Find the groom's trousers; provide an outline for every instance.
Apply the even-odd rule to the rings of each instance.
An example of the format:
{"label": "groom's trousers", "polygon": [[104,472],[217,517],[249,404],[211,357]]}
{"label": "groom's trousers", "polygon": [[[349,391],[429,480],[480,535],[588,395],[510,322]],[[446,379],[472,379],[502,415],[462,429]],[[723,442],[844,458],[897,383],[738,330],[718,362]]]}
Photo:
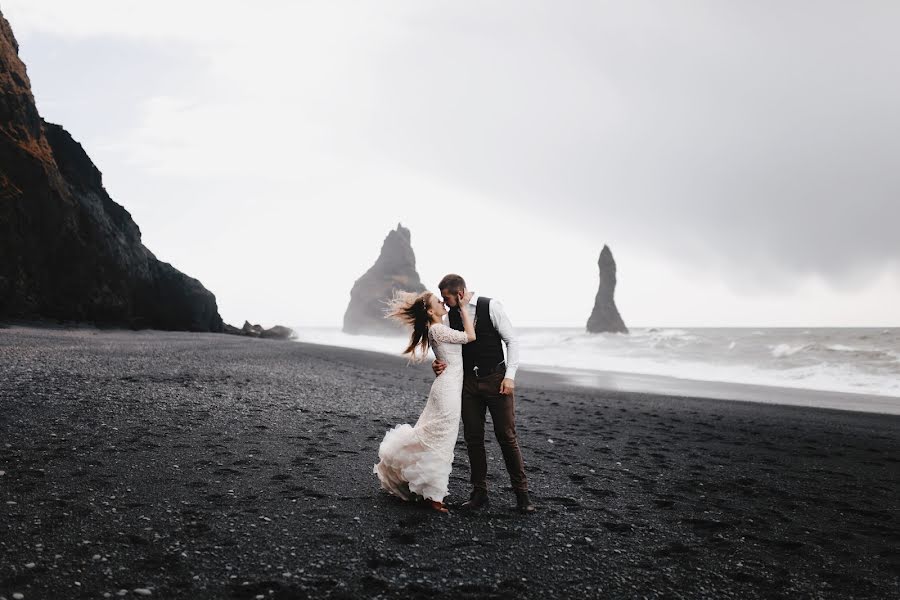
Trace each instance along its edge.
{"label": "groom's trousers", "polygon": [[461,410],[466,444],[471,472],[471,481],[473,488],[486,491],[487,464],[484,437],[486,411],[490,410],[495,436],[500,446],[513,489],[517,491],[528,491],[522,456],[518,445],[515,424],[515,402],[513,393],[506,395],[500,394],[500,385],[504,376],[502,371],[485,377],[477,378],[468,372],[464,375]]}

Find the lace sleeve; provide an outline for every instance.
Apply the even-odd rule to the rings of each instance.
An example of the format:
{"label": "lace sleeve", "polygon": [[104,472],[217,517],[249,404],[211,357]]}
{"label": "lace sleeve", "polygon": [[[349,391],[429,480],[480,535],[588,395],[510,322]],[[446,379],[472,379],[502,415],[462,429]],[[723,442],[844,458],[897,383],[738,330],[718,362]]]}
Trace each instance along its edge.
{"label": "lace sleeve", "polygon": [[432,339],[438,342],[443,343],[465,344],[468,343],[468,338],[465,332],[456,330],[448,326],[441,324],[437,324],[430,327],[430,332]]}

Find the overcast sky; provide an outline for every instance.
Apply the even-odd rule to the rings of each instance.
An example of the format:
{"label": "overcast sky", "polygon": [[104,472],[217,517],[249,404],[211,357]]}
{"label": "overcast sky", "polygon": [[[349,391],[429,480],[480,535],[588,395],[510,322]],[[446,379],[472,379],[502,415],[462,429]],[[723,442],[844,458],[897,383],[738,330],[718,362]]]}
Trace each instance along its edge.
{"label": "overcast sky", "polygon": [[147,246],[159,257],[200,280],[216,294],[222,316],[230,322],[339,325],[354,281],[374,262],[385,234],[399,222],[410,228],[421,277],[431,289],[446,272],[461,272],[477,292],[504,300],[515,325],[584,325],[597,287],[597,258],[604,243],[609,244],[619,265],[618,305],[629,326],[764,325],[900,325],[900,3],[893,1],[521,2],[326,2],[158,0],[0,0],[0,6],[18,38],[41,115],[67,128],[99,166],[110,195],[133,214]]}

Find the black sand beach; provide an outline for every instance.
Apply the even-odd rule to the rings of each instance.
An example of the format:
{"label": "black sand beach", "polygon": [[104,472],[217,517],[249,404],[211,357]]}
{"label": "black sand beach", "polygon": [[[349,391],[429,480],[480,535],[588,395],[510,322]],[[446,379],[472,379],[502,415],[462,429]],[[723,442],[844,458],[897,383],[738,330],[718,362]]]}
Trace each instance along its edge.
{"label": "black sand beach", "polygon": [[[417,417],[433,377],[427,366],[407,366],[404,359],[359,351],[221,335],[13,327],[0,330],[0,594],[6,599],[131,597],[182,598],[900,598],[900,417],[816,409],[602,391],[572,387],[548,376],[524,372],[518,379],[518,427],[537,512],[527,517],[511,511],[514,501],[495,441],[488,439],[493,505],[482,513],[441,515],[396,500],[379,490],[372,468],[384,430]],[[466,452],[460,439],[448,502],[461,503],[468,495]]]}

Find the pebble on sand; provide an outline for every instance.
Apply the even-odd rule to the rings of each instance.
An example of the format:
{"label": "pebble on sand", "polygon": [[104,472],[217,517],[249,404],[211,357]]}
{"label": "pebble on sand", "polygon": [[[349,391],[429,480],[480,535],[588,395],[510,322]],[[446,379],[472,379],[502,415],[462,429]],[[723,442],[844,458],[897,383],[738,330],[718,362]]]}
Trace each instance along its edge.
{"label": "pebble on sand", "polygon": [[143,596],[149,596],[153,593],[147,588],[135,588],[133,591],[135,594]]}

